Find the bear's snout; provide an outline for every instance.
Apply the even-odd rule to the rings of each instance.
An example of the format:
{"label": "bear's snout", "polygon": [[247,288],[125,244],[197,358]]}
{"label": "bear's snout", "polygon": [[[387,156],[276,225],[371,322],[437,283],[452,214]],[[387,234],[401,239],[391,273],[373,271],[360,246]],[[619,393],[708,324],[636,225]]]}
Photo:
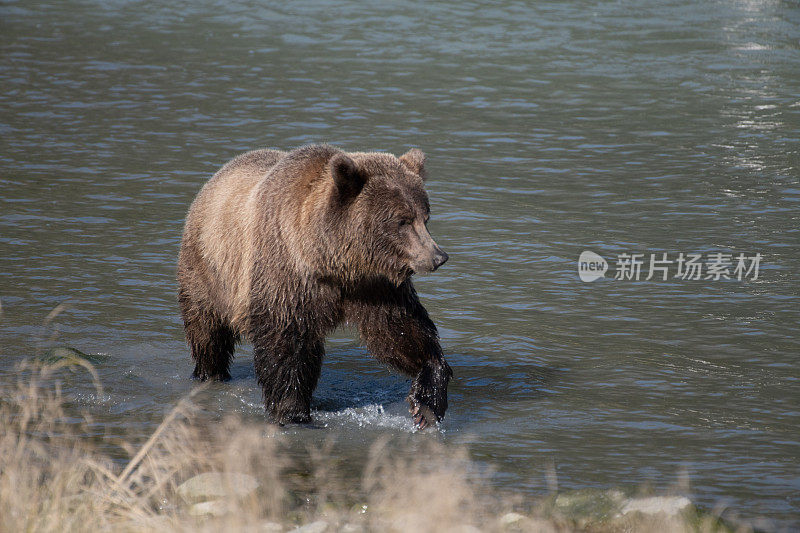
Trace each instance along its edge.
{"label": "bear's snout", "polygon": [[435,248],[433,260],[433,271],[437,270],[441,266],[449,259],[449,255],[440,248],[441,247],[436,246]]}
{"label": "bear's snout", "polygon": [[414,272],[423,273],[429,273],[435,271],[448,260],[449,256],[436,243],[431,240],[431,245],[418,253],[416,261],[411,265]]}

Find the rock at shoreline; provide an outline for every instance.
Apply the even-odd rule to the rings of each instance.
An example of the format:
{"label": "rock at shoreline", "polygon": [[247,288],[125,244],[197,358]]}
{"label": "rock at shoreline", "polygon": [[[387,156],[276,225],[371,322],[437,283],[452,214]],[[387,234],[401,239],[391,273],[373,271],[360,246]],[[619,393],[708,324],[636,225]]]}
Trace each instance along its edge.
{"label": "rock at shoreline", "polygon": [[650,515],[654,515],[663,513],[669,516],[677,515],[692,505],[691,501],[687,498],[682,496],[669,496],[665,497],[655,497],[637,498],[629,499],[625,504],[620,511],[621,516],[634,512],[639,512]]}
{"label": "rock at shoreline", "polygon": [[551,496],[545,503],[544,510],[546,516],[564,521],[571,526],[579,529],[590,528],[630,530],[638,528],[667,527],[666,525],[687,524],[695,520],[704,520],[708,522],[710,531],[726,531],[715,517],[698,510],[686,496],[627,497],[622,491],[614,490],[580,489]]}
{"label": "rock at shoreline", "polygon": [[255,492],[260,486],[257,480],[250,475],[238,473],[227,473],[209,472],[192,477],[178,487],[177,491],[179,495],[186,503],[191,504],[202,502],[214,503],[213,500],[220,500],[226,498],[244,498]]}
{"label": "rock at shoreline", "polygon": [[627,499],[622,492],[615,490],[608,490],[584,489],[558,494],[552,501],[552,511],[559,515],[569,519],[576,519],[579,523],[601,522],[612,518],[617,515]]}
{"label": "rock at shoreline", "polygon": [[517,524],[526,520],[527,517],[519,513],[513,512],[509,512],[504,515],[500,518],[500,522],[502,526],[509,526]]}
{"label": "rock at shoreline", "polygon": [[328,530],[328,523],[324,521],[314,521],[316,522],[309,523],[295,529],[290,533],[323,533]]}
{"label": "rock at shoreline", "polygon": [[106,362],[110,357],[106,354],[88,354],[74,348],[67,346],[51,348],[45,355],[39,358],[43,362],[52,364],[62,361],[70,361],[75,362],[81,360],[88,362],[93,365],[98,365]]}
{"label": "rock at shoreline", "polygon": [[499,518],[499,523],[503,530],[510,531],[535,531],[539,533],[556,533],[557,529],[553,523],[545,519],[529,517],[519,513],[513,512],[509,512]]}
{"label": "rock at shoreline", "polygon": [[218,517],[227,514],[229,505],[227,501],[223,500],[212,500],[210,501],[202,501],[191,506],[188,511],[189,515],[198,517],[205,516],[213,516]]}

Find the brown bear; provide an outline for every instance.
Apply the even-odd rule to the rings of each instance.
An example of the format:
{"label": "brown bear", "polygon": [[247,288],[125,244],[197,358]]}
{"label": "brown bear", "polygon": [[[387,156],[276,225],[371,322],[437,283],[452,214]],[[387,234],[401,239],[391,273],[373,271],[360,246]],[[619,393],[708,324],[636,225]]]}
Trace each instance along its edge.
{"label": "brown bear", "polygon": [[447,385],[453,373],[443,356],[436,327],[419,300],[410,277],[416,272],[433,272],[449,258],[428,233],[429,201],[424,186],[424,153],[414,148],[398,158],[388,153],[348,153],[327,145],[308,145],[289,152],[265,149],[243,153],[226,164],[204,185],[191,206],[185,224],[178,264],[179,301],[187,339],[195,363],[194,376],[201,380],[229,380],[229,368],[236,343],[244,337],[253,343],[255,369],[269,416],[277,423],[310,421],[310,401],[321,372],[325,336],[344,322],[358,327],[361,338],[373,356],[414,379],[407,399],[417,427],[424,428],[441,420],[447,407]]}

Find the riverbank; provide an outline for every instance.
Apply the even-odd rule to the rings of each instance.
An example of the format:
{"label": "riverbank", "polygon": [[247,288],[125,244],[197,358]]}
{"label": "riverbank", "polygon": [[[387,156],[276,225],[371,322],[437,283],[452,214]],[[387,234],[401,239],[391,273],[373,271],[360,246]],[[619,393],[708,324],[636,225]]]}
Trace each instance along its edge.
{"label": "riverbank", "polygon": [[[342,465],[331,459],[324,448],[309,450],[309,464],[301,465],[288,461],[280,428],[227,418],[215,424],[203,419],[190,396],[177,403],[147,440],[137,445],[96,434],[96,426],[87,414],[79,424],[60,388],[61,372],[83,372],[94,384],[100,397],[104,392],[91,363],[76,356],[47,364],[25,362],[19,369],[19,382],[1,389],[0,402],[0,531],[212,531],[298,531],[321,533],[325,531],[671,531],[728,531],[732,530],[710,514],[701,513],[684,496],[629,497],[618,491],[579,491],[551,494],[529,501],[492,489],[486,481],[489,473],[478,470],[463,447],[450,447],[430,439],[411,457],[396,457],[384,439],[374,443],[361,468],[360,482],[354,484]],[[108,453],[110,444],[125,452],[121,455]]]}

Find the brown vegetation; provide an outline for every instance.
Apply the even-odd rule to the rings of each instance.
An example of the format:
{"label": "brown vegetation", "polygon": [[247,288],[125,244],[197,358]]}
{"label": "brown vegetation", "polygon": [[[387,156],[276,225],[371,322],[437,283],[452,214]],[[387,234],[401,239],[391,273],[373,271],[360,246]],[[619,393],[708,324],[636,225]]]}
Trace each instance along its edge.
{"label": "brown vegetation", "polygon": [[[337,467],[324,447],[311,453],[310,466],[290,465],[280,433],[273,425],[253,424],[232,418],[209,424],[195,414],[191,396],[172,409],[149,439],[137,446],[121,445],[127,459],[121,461],[100,450],[109,448],[85,436],[91,420],[67,412],[55,374],[70,363],[63,361],[54,365],[26,364],[19,368],[17,384],[0,388],[0,531],[284,531],[313,523],[319,531],[562,531],[581,529],[596,531],[626,530],[649,531],[718,530],[720,523],[696,521],[691,528],[684,519],[643,517],[605,523],[577,522],[548,511],[544,500],[526,505],[494,490],[484,483],[464,449],[453,450],[433,441],[423,445],[432,447],[413,461],[390,454],[387,440],[379,440],[365,460],[360,484],[354,485]],[[258,490],[234,496],[234,487],[214,487],[224,494],[211,504],[197,504],[180,497],[178,487],[186,480],[205,472],[246,474],[258,481]],[[83,361],[71,361],[89,370],[101,392],[90,363]],[[505,513],[523,510],[523,515]]]}

